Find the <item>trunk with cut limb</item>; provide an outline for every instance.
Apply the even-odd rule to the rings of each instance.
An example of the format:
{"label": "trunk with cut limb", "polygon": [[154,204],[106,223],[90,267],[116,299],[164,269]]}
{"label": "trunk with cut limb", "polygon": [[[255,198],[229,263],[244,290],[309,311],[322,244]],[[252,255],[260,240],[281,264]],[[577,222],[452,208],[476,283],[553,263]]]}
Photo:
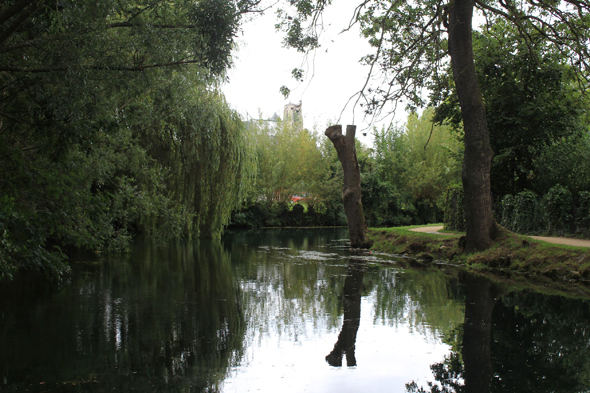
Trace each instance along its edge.
{"label": "trunk with cut limb", "polygon": [[465,252],[481,251],[490,247],[498,232],[498,228],[492,213],[492,206],[490,176],[490,171],[493,154],[490,143],[483,97],[477,81],[474,60],[472,42],[472,17],[474,5],[474,0],[451,0],[448,7],[449,23],[449,48],[452,64],[452,68],[463,119],[465,149],[462,173],[462,179],[464,191],[464,203],[466,227],[466,233]]}
{"label": "trunk with cut limb", "polygon": [[360,172],[356,154],[355,143],[355,138],[356,126],[347,125],[346,135],[342,135],[342,125],[336,125],[326,129],[325,134],[332,142],[336,150],[343,169],[344,180],[343,193],[342,197],[348,224],[351,247],[356,248],[366,248],[370,247],[370,241],[366,238],[367,227],[362,207],[361,195]]}

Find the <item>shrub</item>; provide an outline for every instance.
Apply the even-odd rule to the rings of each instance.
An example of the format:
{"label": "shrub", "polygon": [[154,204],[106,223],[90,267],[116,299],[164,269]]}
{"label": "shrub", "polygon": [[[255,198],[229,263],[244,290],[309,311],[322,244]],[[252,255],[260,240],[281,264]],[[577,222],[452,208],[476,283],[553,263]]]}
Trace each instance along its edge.
{"label": "shrub", "polygon": [[526,190],[517,194],[514,199],[514,211],[512,216],[513,222],[513,227],[508,229],[521,234],[531,234],[539,231],[538,209],[538,197],[533,191]]}
{"label": "shrub", "polygon": [[506,194],[502,199],[501,204],[501,218],[500,225],[507,229],[512,230],[514,222],[514,214],[516,201],[514,196],[510,194]]}
{"label": "shrub", "polygon": [[451,186],[447,189],[445,199],[444,222],[445,229],[449,230],[464,231],[465,227],[464,204],[463,205],[464,195],[462,184],[456,184]]}
{"label": "shrub", "polygon": [[548,193],[544,195],[542,202],[543,217],[547,226],[547,233],[550,235],[562,235],[566,233],[572,221],[572,217],[571,213],[572,207],[572,195],[570,191],[559,184],[558,184],[550,189]]}
{"label": "shrub", "polygon": [[586,191],[579,192],[575,221],[576,229],[576,233],[582,234],[583,236],[588,237],[590,234],[590,192]]}

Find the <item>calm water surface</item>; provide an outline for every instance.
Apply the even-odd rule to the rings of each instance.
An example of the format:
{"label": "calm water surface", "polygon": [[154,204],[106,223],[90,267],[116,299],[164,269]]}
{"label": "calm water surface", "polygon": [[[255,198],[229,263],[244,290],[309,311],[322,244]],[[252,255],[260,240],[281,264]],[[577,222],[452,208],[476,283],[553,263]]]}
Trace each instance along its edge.
{"label": "calm water surface", "polygon": [[74,275],[57,287],[29,277],[0,285],[0,392],[71,392],[407,392],[431,391],[430,384],[455,392],[590,392],[590,302],[507,289],[484,279],[437,269],[418,269],[405,260],[378,254],[350,254],[346,230],[306,230],[274,230],[230,234],[221,241],[183,242],[163,250],[139,241],[130,254],[120,257],[74,257]]}

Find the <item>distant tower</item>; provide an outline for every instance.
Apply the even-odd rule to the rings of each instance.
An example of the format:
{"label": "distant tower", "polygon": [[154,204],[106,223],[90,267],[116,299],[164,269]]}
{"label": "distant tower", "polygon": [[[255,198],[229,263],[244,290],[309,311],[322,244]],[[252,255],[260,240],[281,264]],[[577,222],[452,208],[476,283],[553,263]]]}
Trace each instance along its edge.
{"label": "distant tower", "polygon": [[288,104],[284,106],[284,117],[283,119],[285,123],[289,123],[292,126],[298,128],[302,128],[303,124],[302,107],[302,101],[298,105],[294,104]]}

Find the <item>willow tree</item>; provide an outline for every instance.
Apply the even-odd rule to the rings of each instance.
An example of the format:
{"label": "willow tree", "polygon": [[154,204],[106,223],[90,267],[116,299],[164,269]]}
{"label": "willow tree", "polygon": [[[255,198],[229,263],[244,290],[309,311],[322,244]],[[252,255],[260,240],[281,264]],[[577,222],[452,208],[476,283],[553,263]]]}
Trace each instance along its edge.
{"label": "willow tree", "polygon": [[[474,10],[479,10],[489,24],[501,18],[515,26],[520,40],[526,43],[540,36],[562,53],[578,73],[580,88],[587,88],[589,65],[588,45],[590,41],[590,3],[586,0],[549,1],[539,0],[421,0],[410,2],[399,0],[362,0],[353,13],[350,25],[358,24],[375,51],[362,59],[369,67],[367,82],[359,91],[358,97],[368,114],[378,116],[389,110],[394,110],[398,101],[405,100],[412,106],[424,106],[426,102],[422,95],[423,90],[437,85],[440,70],[450,61],[464,128],[465,153],[462,172],[462,178],[465,194],[466,236],[466,251],[484,250],[491,245],[498,231],[498,227],[493,217],[490,187],[490,170],[493,153],[491,148],[483,97],[476,76],[472,40]],[[321,17],[330,0],[295,0],[289,2],[294,8],[281,11],[283,18],[282,27],[287,33],[284,43],[303,52],[320,47]],[[439,99],[436,89],[432,94],[435,102]],[[372,85],[374,79],[380,80],[382,84]],[[391,102],[395,103],[393,109],[388,106]]]}
{"label": "willow tree", "polygon": [[238,206],[256,170],[255,156],[252,139],[247,133],[244,124],[235,111],[231,110],[222,95],[199,80],[198,76],[181,73],[172,73],[169,82],[150,94],[148,106],[132,105],[125,111],[131,116],[145,116],[145,121],[134,126],[150,128],[142,132],[141,143],[150,155],[168,171],[167,187],[173,199],[184,207],[190,218],[186,231],[192,236],[205,237],[218,237],[230,217],[230,212]]}
{"label": "willow tree", "polygon": [[[72,245],[97,249],[142,227],[179,233],[183,204],[188,206],[193,234],[215,235],[226,219],[225,212],[237,187],[217,180],[226,173],[242,173],[237,162],[246,153],[236,139],[242,128],[235,114],[228,109],[216,88],[225,78],[237,32],[244,15],[257,11],[259,0],[103,0],[72,0],[56,1],[34,0],[0,0],[0,276],[21,266],[52,270],[58,275],[64,270],[63,253],[49,244]],[[194,158],[183,162],[183,167],[163,162],[150,151],[145,136],[180,143],[180,136],[190,154],[173,154],[174,159]],[[184,185],[205,184],[206,191],[191,190],[203,197],[189,199],[187,188],[178,191],[170,178],[189,171],[195,177]],[[154,118],[170,97],[175,97],[176,111]],[[192,118],[198,103],[210,111]],[[196,180],[209,175],[209,181]],[[151,208],[158,204],[167,208]]]}

